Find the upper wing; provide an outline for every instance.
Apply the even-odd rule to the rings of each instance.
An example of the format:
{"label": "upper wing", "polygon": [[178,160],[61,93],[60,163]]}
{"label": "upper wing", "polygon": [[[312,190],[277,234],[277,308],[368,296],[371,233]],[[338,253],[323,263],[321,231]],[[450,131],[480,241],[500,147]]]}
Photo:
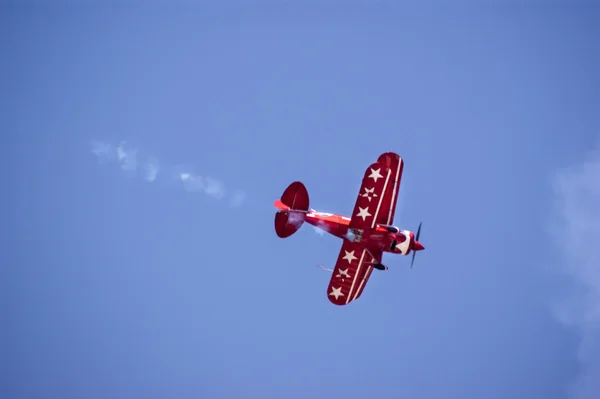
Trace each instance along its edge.
{"label": "upper wing", "polygon": [[377,163],[384,165],[392,171],[391,180],[387,187],[387,191],[384,195],[383,201],[381,204],[380,211],[376,220],[376,223],[390,225],[394,224],[394,217],[397,201],[402,175],[404,163],[402,159],[398,154],[392,152],[388,152],[381,155],[378,159]]}
{"label": "upper wing", "polygon": [[[368,250],[360,244],[344,240],[327,290],[327,296],[332,303],[338,305],[345,305],[356,299],[361,295],[373,269],[372,263],[379,262],[381,257],[380,251],[376,251]],[[376,257],[375,259],[370,256],[369,251]]]}
{"label": "upper wing", "polygon": [[[399,190],[403,167],[403,161],[397,154],[389,152],[381,155],[377,162],[368,167],[363,177],[359,194],[348,226],[357,230],[374,228],[376,224],[392,224]],[[331,302],[337,305],[344,305],[360,297],[373,270],[372,264],[381,262],[382,251],[374,248],[367,249],[360,242],[360,237],[356,237],[354,241],[344,240],[328,287],[328,297]]]}
{"label": "upper wing", "polygon": [[367,168],[363,178],[360,189],[349,224],[349,228],[362,229],[372,229],[384,215],[387,221],[387,215],[382,214],[382,206],[390,202],[388,198],[389,186],[392,179],[392,173],[391,169],[382,163],[376,162],[371,165]]}

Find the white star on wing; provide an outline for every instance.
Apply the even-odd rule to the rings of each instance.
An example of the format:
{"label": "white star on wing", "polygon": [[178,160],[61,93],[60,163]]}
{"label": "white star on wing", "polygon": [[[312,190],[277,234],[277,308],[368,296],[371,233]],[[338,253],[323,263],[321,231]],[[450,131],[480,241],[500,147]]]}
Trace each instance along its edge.
{"label": "white star on wing", "polygon": [[338,278],[342,278],[342,282],[344,282],[345,279],[343,278],[348,278],[352,277],[348,274],[348,269],[342,270],[340,268],[339,272],[340,273],[335,276]]}
{"label": "white star on wing", "polygon": [[374,187],[370,189],[365,187],[365,193],[360,195],[363,197],[367,197],[370,202],[373,197],[377,197],[378,195],[374,193]]}
{"label": "white star on wing", "polygon": [[365,221],[367,216],[372,216],[368,211],[368,207],[364,208],[359,207],[359,211],[357,215],[356,216],[360,217]]}
{"label": "white star on wing", "polygon": [[353,260],[358,259],[358,258],[354,256],[354,250],[350,251],[345,251],[345,256],[341,259],[348,260],[348,263],[351,263]]}
{"label": "white star on wing", "polygon": [[371,174],[367,177],[372,178],[373,178],[375,182],[376,182],[378,178],[382,178],[383,177],[380,173],[381,168],[374,170],[376,169],[371,168]]}
{"label": "white star on wing", "polygon": [[333,296],[334,296],[336,300],[340,297],[338,296],[343,296],[345,295],[341,292],[342,288],[343,287],[336,288],[332,287],[332,292],[328,295]]}

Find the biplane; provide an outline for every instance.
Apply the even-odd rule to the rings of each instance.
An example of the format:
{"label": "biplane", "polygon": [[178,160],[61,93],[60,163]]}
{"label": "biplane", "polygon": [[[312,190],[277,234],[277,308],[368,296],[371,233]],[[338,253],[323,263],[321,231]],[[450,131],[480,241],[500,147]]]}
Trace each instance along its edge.
{"label": "biplane", "polygon": [[275,231],[279,237],[286,238],[294,234],[306,222],[330,234],[342,239],[343,241],[327,290],[327,296],[334,305],[345,305],[360,297],[374,269],[388,271],[388,267],[382,264],[383,253],[406,255],[412,254],[411,268],[417,251],[424,250],[424,246],[419,242],[421,227],[420,223],[416,233],[396,227],[393,223],[404,163],[400,156],[392,152],[388,152],[381,155],[378,160],[366,169],[351,217],[317,211],[309,207],[309,196],[305,185],[298,181],[291,183],[285,190],[280,198],[273,203],[278,210],[275,215]]}

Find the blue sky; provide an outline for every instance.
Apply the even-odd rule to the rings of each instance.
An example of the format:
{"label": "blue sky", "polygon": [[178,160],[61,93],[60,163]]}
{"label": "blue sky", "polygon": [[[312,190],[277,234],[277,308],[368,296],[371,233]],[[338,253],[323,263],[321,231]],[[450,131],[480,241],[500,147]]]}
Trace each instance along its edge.
{"label": "blue sky", "polygon": [[[595,398],[600,389],[600,253],[600,213],[599,96],[598,7],[573,2],[475,6],[475,2],[431,11],[411,6],[374,5],[300,6],[291,1],[254,5],[122,7],[3,5],[0,16],[2,91],[1,97],[3,205],[2,330],[0,394],[3,398],[368,398]],[[346,307],[332,306],[325,296],[329,275],[315,265],[333,266],[342,242],[333,237],[317,235],[309,225],[283,241],[274,234],[272,203],[292,180],[306,184],[314,209],[345,214],[351,212],[364,169],[386,150],[399,153],[406,161],[395,223],[413,231],[423,220],[423,250],[410,270],[410,257],[385,256],[389,271],[374,273],[360,299]],[[147,164],[156,165],[154,179],[146,180]]]}

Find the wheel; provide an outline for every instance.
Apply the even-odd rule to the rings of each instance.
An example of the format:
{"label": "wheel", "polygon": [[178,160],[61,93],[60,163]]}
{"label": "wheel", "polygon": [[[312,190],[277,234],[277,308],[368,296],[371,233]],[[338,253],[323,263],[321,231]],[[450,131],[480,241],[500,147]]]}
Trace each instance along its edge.
{"label": "wheel", "polygon": [[382,271],[387,269],[387,267],[382,264],[376,264],[372,266],[374,267],[374,268],[378,270],[382,270]]}

